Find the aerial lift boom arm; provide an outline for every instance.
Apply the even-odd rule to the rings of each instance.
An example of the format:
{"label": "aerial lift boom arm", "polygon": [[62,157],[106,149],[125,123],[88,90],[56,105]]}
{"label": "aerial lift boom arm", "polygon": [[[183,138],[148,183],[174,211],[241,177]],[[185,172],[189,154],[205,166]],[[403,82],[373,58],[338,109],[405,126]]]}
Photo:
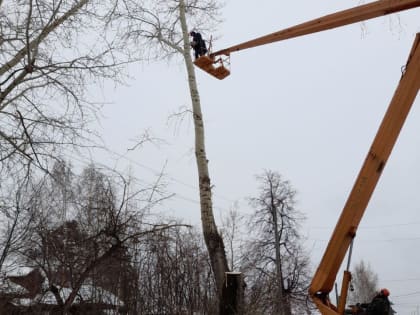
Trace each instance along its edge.
{"label": "aerial lift boom arm", "polygon": [[236,45],[215,52],[209,55],[213,58],[220,55],[229,55],[234,52],[279,41],[310,34],[355,23],[366,20],[390,14],[420,6],[420,0],[381,0],[341,11],[331,14],[279,31]]}
{"label": "aerial lift boom arm", "polygon": [[[348,249],[355,235],[358,226],[372,194],[399,134],[420,87],[420,32],[416,37],[403,74],[389,106],[353,187],[336,226],[320,264],[313,278],[309,292],[323,315],[343,315],[347,290],[342,291],[343,296],[337,308],[330,303],[328,296],[333,287],[337,273]],[[349,273],[345,272],[342,286],[346,288],[351,277]]]}
{"label": "aerial lift boom arm", "polygon": [[222,56],[230,56],[231,53],[242,50],[267,44],[296,37],[310,34],[362,21],[413,8],[420,6],[420,0],[381,0],[331,14],[288,28],[224,49],[212,53],[208,56],[203,56],[197,59],[194,63],[198,67],[219,79],[223,79],[229,75],[230,71],[224,65]]}

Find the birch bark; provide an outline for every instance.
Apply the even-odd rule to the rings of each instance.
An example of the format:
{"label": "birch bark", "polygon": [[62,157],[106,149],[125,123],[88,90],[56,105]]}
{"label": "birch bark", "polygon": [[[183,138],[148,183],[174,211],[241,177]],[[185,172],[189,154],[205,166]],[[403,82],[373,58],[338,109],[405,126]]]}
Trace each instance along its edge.
{"label": "birch bark", "polygon": [[205,148],[205,137],[203,117],[201,109],[201,104],[196,79],[195,72],[190,52],[190,45],[189,41],[185,10],[185,4],[184,0],[179,0],[180,19],[183,35],[183,53],[188,75],[188,80],[192,104],[193,117],[195,133],[195,151],[199,182],[199,188],[202,228],[205,241],[209,254],[219,297],[220,299],[223,287],[225,272],[229,271],[225,251],[223,240],[218,231],[214,218],[212,201],[211,182],[208,167],[208,161]]}

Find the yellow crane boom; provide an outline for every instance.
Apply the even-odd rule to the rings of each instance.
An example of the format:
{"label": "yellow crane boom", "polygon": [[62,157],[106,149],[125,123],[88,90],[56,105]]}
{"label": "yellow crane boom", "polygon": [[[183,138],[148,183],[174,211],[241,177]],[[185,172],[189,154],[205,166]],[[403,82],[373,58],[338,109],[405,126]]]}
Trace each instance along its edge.
{"label": "yellow crane boom", "polygon": [[337,309],[330,302],[328,296],[332,289],[339,269],[356,231],[384,167],[389,157],[420,87],[420,32],[416,37],[403,74],[386,113],[380,126],[346,203],[321,261],[311,283],[309,292],[322,314],[327,315],[343,314],[347,293],[347,289],[351,276],[347,271],[344,275],[341,298]]}
{"label": "yellow crane boom", "polygon": [[420,0],[381,0],[366,4],[331,14],[300,24],[236,45],[202,56],[195,61],[194,64],[211,75],[219,79],[223,79],[228,76],[230,72],[225,65],[221,56],[229,56],[233,52],[251,48],[314,33],[355,23],[366,20],[418,7],[420,7]]}
{"label": "yellow crane boom", "polygon": [[382,0],[366,4],[331,14],[282,30],[227,48],[214,52],[209,56],[229,55],[230,53],[279,41],[310,34],[347,25],[390,14],[420,6],[420,0]]}

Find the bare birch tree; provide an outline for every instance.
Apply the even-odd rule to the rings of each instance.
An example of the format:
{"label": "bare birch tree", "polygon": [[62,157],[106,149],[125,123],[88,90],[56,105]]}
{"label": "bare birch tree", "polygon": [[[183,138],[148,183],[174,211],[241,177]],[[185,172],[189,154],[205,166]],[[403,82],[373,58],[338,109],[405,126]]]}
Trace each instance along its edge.
{"label": "bare birch tree", "polygon": [[202,226],[205,241],[209,254],[219,297],[221,298],[225,274],[229,270],[223,240],[219,233],[214,219],[212,199],[211,182],[208,167],[208,160],[205,145],[204,120],[202,114],[200,97],[190,50],[189,29],[207,30],[212,27],[218,15],[219,7],[216,0],[182,0],[160,1],[145,1],[123,0],[124,6],[119,12],[123,21],[131,21],[122,27],[127,30],[127,36],[148,47],[150,56],[154,58],[170,58],[176,56],[182,57],[186,67],[192,106],[192,115],[195,131],[195,153],[197,166]]}
{"label": "bare birch tree", "polygon": [[228,262],[231,270],[239,270],[240,264],[240,255],[241,245],[243,240],[244,216],[239,213],[238,208],[238,203],[235,203],[229,210],[227,214],[222,218],[222,224],[221,233],[225,242],[227,243]]}
{"label": "bare birch tree", "polygon": [[244,252],[243,267],[247,276],[247,283],[250,291],[248,297],[249,308],[256,307],[251,312],[261,312],[265,314],[290,315],[294,312],[302,312],[307,310],[307,288],[309,284],[309,258],[305,253],[300,242],[299,224],[303,217],[295,207],[295,191],[289,182],[285,180],[276,172],[268,171],[257,177],[260,183],[260,193],[258,197],[250,199],[255,212],[251,217],[250,227],[253,238],[248,246],[248,250]]}
{"label": "bare birch tree", "polygon": [[210,315],[217,314],[217,306],[214,285],[214,279],[211,273],[208,254],[201,237],[195,229],[174,228],[166,230],[161,233],[150,234],[145,241],[141,243],[136,256],[139,283],[138,296],[138,314],[191,314]]}
{"label": "bare birch tree", "polygon": [[372,269],[370,265],[362,260],[357,264],[356,264],[352,273],[352,289],[349,293],[349,303],[357,304],[358,303],[370,303],[370,302],[377,292],[378,288],[378,276]]}

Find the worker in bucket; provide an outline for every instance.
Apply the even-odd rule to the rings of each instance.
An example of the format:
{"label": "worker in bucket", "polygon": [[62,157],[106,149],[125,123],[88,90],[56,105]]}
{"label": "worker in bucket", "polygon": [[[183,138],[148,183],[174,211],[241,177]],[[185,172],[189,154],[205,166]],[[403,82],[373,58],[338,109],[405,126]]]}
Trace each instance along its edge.
{"label": "worker in bucket", "polygon": [[192,35],[191,47],[193,48],[194,52],[195,59],[196,59],[200,56],[205,55],[207,52],[207,50],[205,42],[202,38],[201,34],[198,32],[191,31],[190,34],[191,37]]}

